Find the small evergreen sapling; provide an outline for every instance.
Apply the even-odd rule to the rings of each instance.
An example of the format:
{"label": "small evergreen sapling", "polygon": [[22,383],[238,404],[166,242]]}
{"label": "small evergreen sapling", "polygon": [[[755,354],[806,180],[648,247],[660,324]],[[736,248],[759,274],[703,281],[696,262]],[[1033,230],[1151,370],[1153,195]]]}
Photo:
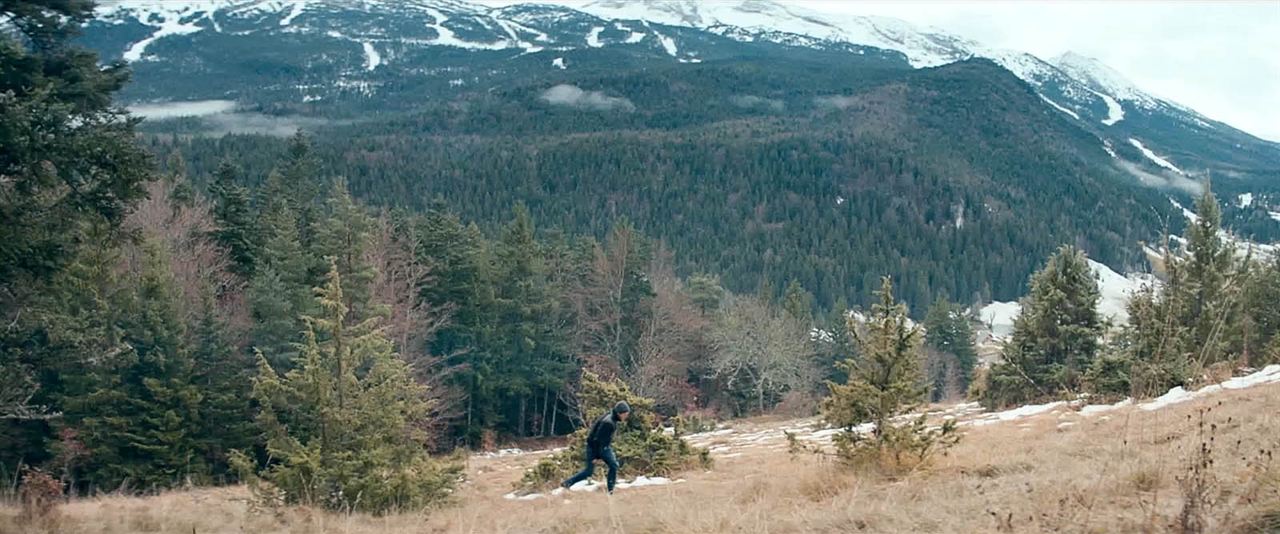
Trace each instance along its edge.
{"label": "small evergreen sapling", "polygon": [[924,414],[902,422],[902,418],[919,406],[926,392],[921,380],[919,348],[920,328],[909,324],[905,305],[895,302],[890,279],[886,276],[878,293],[879,300],[864,327],[851,317],[847,322],[847,327],[858,348],[858,357],[845,360],[838,365],[849,374],[845,384],[827,383],[831,394],[822,403],[822,416],[827,423],[843,430],[835,438],[838,456],[855,466],[876,466],[892,472],[913,467],[927,461],[931,455],[956,443],[958,438],[954,421],[946,421],[939,427],[929,427]]}

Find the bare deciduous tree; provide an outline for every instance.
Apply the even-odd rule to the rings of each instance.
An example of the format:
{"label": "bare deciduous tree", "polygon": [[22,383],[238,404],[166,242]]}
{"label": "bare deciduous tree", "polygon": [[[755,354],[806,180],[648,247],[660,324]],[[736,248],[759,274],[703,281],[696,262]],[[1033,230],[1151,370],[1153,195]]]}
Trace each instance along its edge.
{"label": "bare deciduous tree", "polygon": [[812,384],[816,379],[811,346],[808,340],[808,327],[794,318],[771,309],[756,297],[733,297],[724,308],[711,332],[712,349],[711,368],[712,375],[730,388],[747,388],[756,399],[758,409],[764,412],[766,399]]}
{"label": "bare deciduous tree", "polygon": [[685,405],[693,402],[692,390],[688,382],[689,364],[705,350],[705,336],[709,322],[685,291],[681,282],[672,269],[670,251],[660,247],[651,262],[649,276],[654,292],[651,311],[640,326],[639,341],[633,364],[626,377],[627,382],[635,392],[664,404]]}
{"label": "bare deciduous tree", "polygon": [[387,336],[395,345],[400,357],[410,365],[416,381],[426,386],[430,410],[425,420],[428,429],[437,429],[461,414],[461,393],[448,386],[447,380],[449,367],[445,364],[448,358],[429,353],[428,344],[437,332],[448,324],[452,313],[452,307],[433,306],[421,296],[422,288],[433,282],[429,267],[417,260],[416,241],[398,232],[393,221],[386,214],[375,220],[370,235],[371,241],[365,251],[363,260],[376,271],[370,287],[371,304],[384,316],[383,327]]}
{"label": "bare deciduous tree", "polygon": [[[216,226],[209,202],[198,194],[181,199],[175,197],[182,178],[171,180],[158,180],[147,185],[148,195],[124,221],[124,229],[139,232],[148,241],[159,246],[168,260],[179,294],[184,323],[193,324],[203,309],[206,297],[213,297],[221,320],[225,322],[236,344],[244,343],[251,319],[244,297],[244,282],[230,271],[231,261],[227,253],[210,235]],[[124,269],[129,272],[141,271],[144,252],[137,246],[126,246],[124,252]]]}

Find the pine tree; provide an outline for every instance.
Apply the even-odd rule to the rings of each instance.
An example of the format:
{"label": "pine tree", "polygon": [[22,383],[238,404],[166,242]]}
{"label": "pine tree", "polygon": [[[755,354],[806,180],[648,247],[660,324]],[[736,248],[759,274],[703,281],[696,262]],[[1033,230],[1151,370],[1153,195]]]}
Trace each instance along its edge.
{"label": "pine tree", "polygon": [[293,368],[281,376],[265,358],[260,358],[253,396],[262,408],[257,420],[267,439],[266,448],[274,462],[258,470],[248,456],[239,453],[233,460],[257,492],[286,502],[321,506],[336,510],[357,510],[381,513],[399,510],[414,510],[447,497],[459,473],[459,466],[438,463],[425,454],[425,437],[417,423],[428,410],[422,386],[415,383],[406,364],[395,355],[392,345],[375,325],[376,319],[352,323],[336,262],[332,262],[325,286],[316,290],[319,315],[306,317],[307,333]]}
{"label": "pine tree", "polygon": [[370,285],[377,274],[364,256],[369,248],[374,221],[363,208],[352,199],[344,181],[335,183],[325,204],[324,218],[315,223],[312,233],[314,238],[311,250],[314,257],[324,259],[330,258],[334,260],[345,282],[344,294],[347,299],[346,305],[357,319],[369,318]]}
{"label": "pine tree", "polygon": [[501,239],[495,246],[495,306],[497,323],[493,332],[492,389],[493,398],[484,400],[490,403],[500,403],[517,436],[525,436],[530,413],[529,404],[535,394],[547,389],[556,390],[562,387],[572,367],[564,350],[564,333],[544,323],[553,306],[545,276],[545,269],[536,239],[532,220],[526,208],[521,204],[515,207],[513,220],[503,229]]}
{"label": "pine tree", "polygon": [[1082,375],[1090,366],[1099,350],[1103,325],[1096,308],[1099,297],[1097,283],[1083,253],[1071,246],[1063,246],[1031,280],[1029,295],[1023,299],[1021,313],[1015,321],[1012,337],[1003,348],[1004,361],[992,366],[984,402],[991,407],[1043,399],[1080,389]]}
{"label": "pine tree", "polygon": [[228,162],[224,161],[220,164],[210,188],[210,192],[214,205],[213,211],[218,228],[212,232],[215,240],[229,252],[232,262],[232,271],[246,278],[253,273],[257,252],[257,241],[249,193],[247,189],[237,183],[236,178],[237,170]]}
{"label": "pine tree", "polygon": [[0,36],[0,140],[0,169],[4,169],[3,193],[0,197],[0,283],[6,294],[26,295],[32,281],[43,281],[73,260],[79,246],[87,243],[94,226],[118,227],[132,204],[145,197],[144,184],[152,179],[150,158],[144,150],[134,144],[134,123],[121,108],[113,106],[112,95],[123,87],[128,78],[127,68],[120,62],[100,66],[96,55],[72,44],[80,26],[93,16],[92,3],[76,1],[60,2],[13,0],[0,4],[0,17],[6,21],[6,29]]}
{"label": "pine tree", "polygon": [[[267,191],[272,197],[283,200],[298,219],[300,244],[305,248],[311,248],[314,236],[312,232],[320,221],[322,207],[319,202],[323,195],[323,186],[330,185],[326,178],[321,175],[320,165],[310,137],[299,129],[289,140],[285,160],[278,170],[269,175]],[[326,265],[322,260],[316,266],[318,276],[322,276]]]}
{"label": "pine tree", "polygon": [[[127,66],[120,62],[100,65],[97,56],[73,44],[80,26],[94,15],[91,2],[8,0],[0,4],[0,19],[5,20],[0,36],[0,171],[0,319],[6,326],[0,338],[0,458],[8,458],[9,452],[30,462],[43,454],[25,445],[20,449],[7,447],[9,431],[26,436],[47,434],[49,426],[37,421],[55,412],[63,362],[38,351],[46,326],[36,317],[77,313],[47,298],[57,278],[80,261],[83,249],[118,243],[123,235],[116,231],[130,208],[147,195],[144,187],[152,178],[149,154],[135,144],[135,123],[113,103],[113,96],[128,80]],[[68,352],[60,356],[83,359],[93,354]],[[110,345],[110,335],[101,342]]]}
{"label": "pine tree", "polygon": [[254,369],[253,362],[245,352],[237,350],[226,339],[225,326],[218,318],[211,298],[206,298],[205,305],[192,337],[192,383],[199,390],[202,400],[199,409],[199,427],[196,438],[205,464],[209,465],[214,476],[219,476],[230,471],[229,456],[232,450],[246,449],[254,445],[257,432],[253,426],[250,401],[251,381]]}
{"label": "pine tree", "polygon": [[[1207,367],[1246,353],[1259,342],[1256,334],[1266,335],[1269,320],[1264,318],[1272,305],[1263,303],[1269,295],[1266,284],[1256,285],[1257,272],[1250,273],[1251,260],[1237,258],[1235,249],[1222,235],[1219,205],[1211,190],[1207,187],[1196,203],[1197,214],[1189,228],[1185,249],[1177,252],[1166,245],[1163,263],[1165,278],[1159,292],[1152,288],[1134,295],[1128,304],[1130,319],[1119,338],[1116,357],[1131,365],[1125,376],[1133,396],[1158,395],[1172,387],[1191,385]],[[1111,379],[1116,388],[1126,380]],[[1261,328],[1254,322],[1261,319]],[[1258,316],[1253,310],[1263,311]]]}
{"label": "pine tree", "polygon": [[311,312],[315,302],[310,294],[309,269],[311,258],[304,251],[300,243],[297,221],[293,212],[281,198],[269,199],[263,209],[261,226],[265,240],[261,249],[253,276],[250,280],[246,293],[253,321],[251,344],[263,352],[274,365],[286,369],[295,354],[294,345],[300,340],[303,327],[300,317]]}
{"label": "pine tree", "polygon": [[1273,347],[1280,350],[1280,305],[1275,304],[1280,301],[1280,254],[1274,254],[1270,260],[1261,264],[1253,270],[1243,295],[1243,306],[1247,328],[1244,334],[1244,349],[1249,365],[1256,367],[1273,363],[1280,363],[1280,352],[1270,350]]}
{"label": "pine tree", "polygon": [[968,389],[978,360],[975,344],[975,338],[969,316],[960,305],[943,299],[938,299],[927,312],[924,324],[925,332],[925,345],[943,357],[943,361],[929,370],[932,374],[928,377],[933,393],[933,401],[941,400],[946,389],[949,378],[954,377],[956,391],[962,394]]}
{"label": "pine tree", "polygon": [[807,324],[812,322],[813,295],[802,287],[796,279],[791,279],[788,284],[784,292],[783,305],[783,309],[794,318]]}
{"label": "pine tree", "polygon": [[6,349],[0,356],[7,360],[0,376],[0,393],[4,398],[0,456],[6,466],[35,465],[51,459],[53,453],[47,447],[59,429],[49,421],[58,414],[65,414],[67,400],[88,394],[95,386],[97,369],[111,361],[126,349],[119,326],[120,303],[125,297],[119,279],[120,254],[117,248],[103,238],[94,246],[83,246],[76,258],[52,277],[30,301],[23,320],[30,325],[25,328],[0,329]]}
{"label": "pine tree", "polygon": [[118,327],[122,333],[122,344],[115,353],[103,355],[100,365],[93,367],[85,392],[66,400],[66,424],[77,431],[89,452],[82,480],[99,489],[115,489],[123,485],[136,489],[173,486],[181,483],[188,477],[202,478],[207,474],[207,467],[200,456],[196,433],[199,424],[200,393],[192,382],[192,358],[185,341],[185,329],[176,310],[176,300],[167,265],[154,248],[148,247],[143,270],[136,281],[136,290],[122,301]]}
{"label": "pine tree", "polygon": [[856,358],[857,351],[855,342],[848,327],[848,322],[850,311],[843,299],[839,299],[835,307],[828,313],[828,317],[822,328],[822,333],[817,336],[817,362],[818,368],[825,382],[845,383],[848,379],[847,373],[839,364],[844,361]]}
{"label": "pine tree", "polygon": [[892,281],[886,276],[877,295],[879,302],[875,304],[864,328],[851,316],[847,321],[847,328],[857,345],[859,357],[838,364],[849,375],[846,384],[828,383],[830,394],[822,403],[822,417],[829,424],[843,431],[835,437],[838,455],[856,465],[872,465],[895,470],[925,461],[939,447],[954,443],[954,422],[949,421],[937,430],[927,429],[923,415],[908,423],[894,423],[894,418],[912,411],[923,401],[926,390],[920,379],[920,328],[909,324],[906,305],[894,301]]}
{"label": "pine tree", "polygon": [[1184,315],[1180,322],[1189,328],[1186,350],[1195,352],[1194,360],[1201,366],[1225,360],[1238,348],[1240,290],[1243,277],[1232,246],[1221,237],[1221,210],[1216,198],[1207,185],[1195,205],[1197,216],[1189,229],[1187,239],[1188,257],[1178,257],[1173,263],[1175,280],[1170,282],[1170,290],[1175,292],[1172,298],[1181,300],[1180,310]]}
{"label": "pine tree", "polygon": [[706,274],[696,274],[688,279],[688,291],[694,302],[704,314],[715,312],[719,307],[724,297],[725,291],[720,284],[718,277]]}
{"label": "pine tree", "polygon": [[449,323],[436,334],[430,344],[432,354],[454,355],[448,376],[452,387],[467,392],[458,427],[465,442],[475,444],[482,439],[482,430],[496,420],[496,412],[489,409],[494,405],[490,379],[494,366],[490,349],[496,322],[492,279],[493,267],[486,242],[478,226],[463,224],[456,215],[448,211],[442,200],[437,200],[429,211],[417,222],[418,260],[429,268],[435,282],[423,288],[422,296],[434,308],[451,310]]}

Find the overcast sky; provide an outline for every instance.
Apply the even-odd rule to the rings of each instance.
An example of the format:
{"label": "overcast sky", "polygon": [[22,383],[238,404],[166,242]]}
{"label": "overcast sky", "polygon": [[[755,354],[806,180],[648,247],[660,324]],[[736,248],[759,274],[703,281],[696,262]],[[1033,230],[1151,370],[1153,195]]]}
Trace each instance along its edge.
{"label": "overcast sky", "polygon": [[[1027,51],[1047,60],[1069,50],[1101,60],[1151,94],[1177,102],[1260,137],[1280,142],[1280,1],[1176,1],[1074,0],[1070,1],[976,0],[776,0],[818,11],[895,17],[920,25],[933,26],[992,47]],[[587,0],[531,0],[579,6]],[[521,0],[480,0],[490,4],[512,4]]]}

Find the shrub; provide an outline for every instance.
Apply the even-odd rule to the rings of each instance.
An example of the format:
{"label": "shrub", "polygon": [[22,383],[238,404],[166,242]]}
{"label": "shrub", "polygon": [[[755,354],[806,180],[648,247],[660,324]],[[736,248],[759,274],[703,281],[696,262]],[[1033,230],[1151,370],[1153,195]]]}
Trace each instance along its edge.
{"label": "shrub", "polygon": [[44,522],[52,518],[63,497],[63,487],[62,483],[49,474],[39,469],[33,468],[26,468],[22,478],[19,494],[21,502],[21,511],[20,520],[26,523],[33,524]]}
{"label": "shrub", "polygon": [[1095,360],[1085,375],[1085,383],[1089,392],[1098,398],[1091,399],[1099,401],[1118,400],[1130,395],[1132,388],[1131,374],[1134,369],[1134,363],[1126,354],[1118,353],[1104,355]]}
{"label": "shrub", "polygon": [[[680,437],[663,433],[652,411],[653,401],[635,394],[620,380],[604,380],[589,372],[584,374],[579,399],[585,420],[591,422],[611,409],[618,400],[626,401],[632,407],[632,414],[615,435],[613,448],[620,464],[619,477],[626,478],[642,475],[653,476],[665,476],[695,468],[709,468],[711,464],[710,451],[692,446]],[[541,461],[527,472],[518,484],[518,489],[531,490],[557,484],[582,468],[585,455],[585,444],[588,428],[582,428],[573,434],[566,449]]]}

